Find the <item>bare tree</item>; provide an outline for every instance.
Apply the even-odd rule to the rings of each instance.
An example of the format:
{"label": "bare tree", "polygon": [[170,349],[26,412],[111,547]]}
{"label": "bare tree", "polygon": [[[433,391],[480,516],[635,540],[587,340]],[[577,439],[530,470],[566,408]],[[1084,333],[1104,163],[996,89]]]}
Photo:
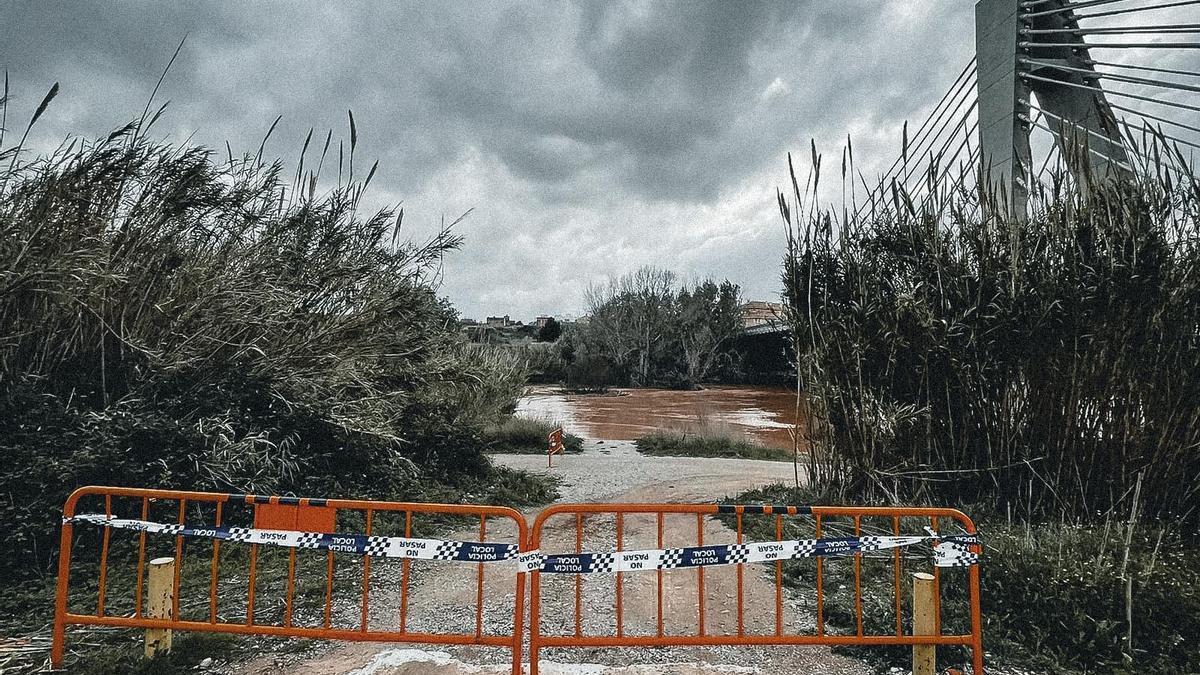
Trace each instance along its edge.
{"label": "bare tree", "polygon": [[742,330],[740,310],[740,288],[727,280],[718,284],[711,280],[706,280],[691,288],[681,288],[678,297],[679,312],[678,336],[686,370],[686,379],[689,384],[696,385],[705,380],[722,358],[727,358],[729,342]]}
{"label": "bare tree", "polygon": [[647,266],[632,273],[611,281],[607,285],[589,287],[586,296],[590,312],[590,328],[604,349],[605,355],[618,368],[629,372],[632,384],[644,386],[651,382],[656,355],[673,329],[675,316],[675,295],[676,275],[672,272]]}

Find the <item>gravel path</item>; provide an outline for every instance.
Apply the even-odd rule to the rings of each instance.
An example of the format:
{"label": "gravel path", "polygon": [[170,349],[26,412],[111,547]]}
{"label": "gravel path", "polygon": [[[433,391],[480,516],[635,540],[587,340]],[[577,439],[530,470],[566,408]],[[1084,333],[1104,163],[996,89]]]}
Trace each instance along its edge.
{"label": "gravel path", "polygon": [[[497,455],[498,463],[560,478],[560,502],[715,502],[757,486],[794,480],[792,464],[767,461],[643,456],[627,441],[586,441],[584,453],[556,458],[553,470],[540,455]],[[861,662],[836,655],[822,647],[708,647],[653,649],[547,649],[541,653],[544,674],[637,675],[656,673],[687,675],[810,673],[855,675],[873,672]],[[505,650],[471,647],[392,648],[370,643],[327,643],[299,655],[271,655],[234,667],[231,672],[247,675],[353,673],[364,675],[507,673]],[[473,627],[476,590],[474,566],[430,563],[412,565],[408,630],[469,632]],[[695,633],[699,619],[697,612],[698,570],[688,569],[664,572],[664,629],[667,634]],[[736,635],[737,567],[717,567],[704,570],[706,633]],[[655,634],[658,618],[657,574],[629,573],[623,575],[623,616],[626,635]],[[745,633],[770,633],[774,628],[775,587],[769,566],[752,566],[744,569]],[[615,575],[593,574],[582,581],[583,614],[579,621],[584,634],[614,634]],[[569,633],[574,630],[575,577],[546,578],[542,582],[542,634]],[[509,574],[485,575],[485,631],[511,631],[513,590]],[[657,548],[657,526],[652,516],[626,516],[623,533],[625,548]],[[548,521],[541,548],[547,551],[574,551],[575,531],[572,517]],[[588,518],[584,533],[583,550],[614,550],[614,519]],[[698,525],[693,515],[667,516],[665,546],[695,545]],[[812,631],[813,610],[784,595],[784,631]],[[396,574],[383,572],[372,583],[372,607],[398,607]],[[709,518],[703,524],[705,543],[733,543],[735,533]],[[395,611],[372,611],[371,628],[395,628]],[[488,540],[516,537],[511,527],[489,523]],[[451,534],[455,538],[476,539],[477,529]],[[525,514],[531,524],[537,509]]]}
{"label": "gravel path", "polygon": [[621,498],[631,493],[652,491],[659,495],[656,499],[642,501],[675,502],[693,501],[712,502],[758,486],[794,480],[792,463],[770,461],[679,457],[650,457],[637,452],[634,443],[629,441],[585,441],[583,454],[556,457],[554,469],[547,469],[545,455],[495,455],[495,461],[506,466],[558,477],[563,482],[560,486],[560,502],[639,501]]}

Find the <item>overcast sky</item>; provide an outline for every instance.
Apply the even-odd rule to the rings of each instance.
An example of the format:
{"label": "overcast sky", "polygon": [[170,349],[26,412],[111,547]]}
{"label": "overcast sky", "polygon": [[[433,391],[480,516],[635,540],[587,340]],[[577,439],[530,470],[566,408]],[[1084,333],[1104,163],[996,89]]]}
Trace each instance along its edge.
{"label": "overcast sky", "polygon": [[466,316],[582,313],[585,287],[652,263],[686,276],[727,278],[741,285],[747,299],[776,299],[783,238],[774,189],[786,181],[786,152],[807,156],[810,138],[836,163],[846,134],[853,136],[858,165],[869,177],[897,155],[902,122],[919,123],[973,54],[973,3],[969,0],[819,0],[778,2],[662,3],[636,2],[457,3],[59,2],[7,0],[0,15],[0,67],[10,71],[14,115],[27,116],[55,80],[62,90],[38,129],[35,148],[56,144],[67,134],[94,136],[118,127],[140,112],[169,56],[185,33],[189,37],[159,96],[172,102],[157,131],[171,139],[254,152],[275,116],[284,115],[267,148],[292,166],[310,126],[346,137],[346,109],[353,109],[359,132],[358,163],[381,162],[372,193],[376,204],[403,202],[410,234],[420,237],[473,208],[459,228],[466,246],[446,259],[443,289]]}

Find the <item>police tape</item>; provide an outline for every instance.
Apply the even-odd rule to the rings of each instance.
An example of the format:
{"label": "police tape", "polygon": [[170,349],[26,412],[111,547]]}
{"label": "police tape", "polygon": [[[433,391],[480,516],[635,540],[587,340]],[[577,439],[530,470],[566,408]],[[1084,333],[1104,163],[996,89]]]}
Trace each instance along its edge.
{"label": "police tape", "polygon": [[933,563],[939,567],[957,567],[977,564],[980,556],[969,549],[980,542],[975,535],[925,536],[871,536],[811,539],[678,548],[563,554],[541,556],[540,565],[531,560],[525,571],[576,574],[625,572],[758,563],[817,557],[838,557],[895,549],[940,539],[933,549]]}
{"label": "police tape", "polygon": [[335,534],[220,526],[196,526],[117,518],[99,514],[82,514],[63,521],[174,536],[202,537],[235,542],[350,553],[374,557],[482,563],[515,560],[520,572],[575,574],[629,572],[771,562],[817,557],[839,557],[901,548],[933,541],[933,564],[937,567],[964,567],[978,564],[980,555],[970,550],[981,543],[976,535],[940,535],[927,527],[927,535],[842,537],[673,548],[544,555],[539,551],[520,552],[518,544],[477,542],[351,534]]}
{"label": "police tape", "polygon": [[220,526],[196,526],[180,524],[166,524],[140,520],[115,518],[99,514],[81,514],[66,520],[122,529],[175,536],[202,537],[236,542],[351,553],[374,557],[473,562],[498,562],[516,558],[520,552],[518,544],[474,542],[351,534],[335,534]]}

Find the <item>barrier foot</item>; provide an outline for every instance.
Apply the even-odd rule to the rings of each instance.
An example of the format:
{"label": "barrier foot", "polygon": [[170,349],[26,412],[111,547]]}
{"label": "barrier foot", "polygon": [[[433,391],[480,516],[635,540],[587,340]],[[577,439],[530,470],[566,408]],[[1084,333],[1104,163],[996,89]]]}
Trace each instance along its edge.
{"label": "barrier foot", "polygon": [[[164,557],[151,560],[148,565],[148,596],[146,604],[146,617],[154,619],[171,619],[173,583],[175,570],[175,558]],[[151,659],[161,654],[169,653],[172,646],[172,629],[145,629],[145,642],[144,655],[145,659]]]}

